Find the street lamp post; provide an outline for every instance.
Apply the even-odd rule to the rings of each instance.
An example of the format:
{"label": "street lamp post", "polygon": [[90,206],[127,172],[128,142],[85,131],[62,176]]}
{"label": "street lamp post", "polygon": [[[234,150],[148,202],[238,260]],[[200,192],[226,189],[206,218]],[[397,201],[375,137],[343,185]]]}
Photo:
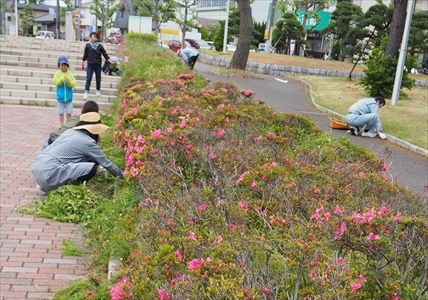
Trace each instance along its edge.
{"label": "street lamp post", "polygon": [[18,25],[19,23],[18,21],[19,15],[17,2],[19,1],[15,0],[15,16],[16,14],[15,21],[15,35],[18,36],[19,34],[19,29]]}
{"label": "street lamp post", "polygon": [[230,10],[230,0],[227,0],[226,16],[225,25],[224,35],[223,46],[223,54],[225,54],[227,50],[226,47],[227,49],[226,43],[227,45],[228,28],[229,8]]}
{"label": "street lamp post", "polygon": [[401,46],[398,63],[397,62],[397,67],[392,96],[391,101],[391,105],[397,105],[400,87],[401,87],[403,70],[404,68],[405,57],[407,52],[407,48],[409,35],[412,16],[414,10],[415,4],[415,0],[409,0],[405,25]]}

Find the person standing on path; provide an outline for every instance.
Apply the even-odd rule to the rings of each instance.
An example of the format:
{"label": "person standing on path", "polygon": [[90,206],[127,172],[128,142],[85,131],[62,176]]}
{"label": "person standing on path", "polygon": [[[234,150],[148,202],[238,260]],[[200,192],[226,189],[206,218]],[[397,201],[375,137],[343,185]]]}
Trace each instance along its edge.
{"label": "person standing on path", "polygon": [[76,85],[76,80],[73,74],[68,70],[69,66],[68,58],[65,56],[60,56],[58,60],[58,66],[59,70],[55,73],[53,78],[53,82],[56,87],[57,101],[57,111],[59,115],[60,126],[64,126],[64,112],[67,116],[67,120],[70,119],[73,112],[73,105],[72,101],[73,95],[73,89]]}
{"label": "person standing on path", "polygon": [[87,74],[86,79],[85,90],[83,98],[86,100],[88,96],[92,79],[93,73],[95,73],[96,81],[96,95],[101,97],[101,90],[100,92],[101,84],[101,74],[102,60],[101,55],[112,64],[114,64],[114,61],[112,61],[101,43],[97,32],[92,32],[90,35],[90,41],[86,45],[84,50],[84,54],[82,60],[82,66],[86,60],[87,62]]}
{"label": "person standing on path", "polygon": [[[385,105],[385,100],[383,96],[379,96],[375,98],[368,98],[360,99],[350,107],[346,116],[345,117],[345,121],[347,125],[351,126],[350,133],[358,136],[361,132],[361,136],[366,137],[373,138],[378,135],[382,140],[387,138],[383,132],[382,127],[379,116],[379,109]],[[364,132],[360,131],[364,128]]]}

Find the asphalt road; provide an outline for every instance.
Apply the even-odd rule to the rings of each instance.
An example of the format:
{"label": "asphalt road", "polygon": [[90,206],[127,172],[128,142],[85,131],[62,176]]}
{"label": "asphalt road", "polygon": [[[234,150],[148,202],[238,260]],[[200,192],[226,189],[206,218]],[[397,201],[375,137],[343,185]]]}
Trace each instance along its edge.
{"label": "asphalt road", "polygon": [[195,70],[205,77],[213,81],[227,81],[235,84],[242,89],[249,89],[255,92],[255,100],[261,99],[279,111],[288,112],[309,116],[313,118],[319,128],[326,132],[331,134],[333,138],[337,138],[341,136],[346,136],[354,143],[375,153],[378,157],[383,158],[390,171],[391,179],[397,182],[401,185],[406,186],[426,198],[428,194],[428,159],[420,155],[403,148],[387,140],[367,138],[347,134],[346,130],[341,130],[331,129],[329,117],[324,113],[317,110],[312,106],[308,91],[306,86],[298,81],[293,80],[289,78],[269,75],[263,75],[263,79],[238,78],[212,74],[211,70],[220,68],[217,66],[213,66],[198,62],[195,64]]}

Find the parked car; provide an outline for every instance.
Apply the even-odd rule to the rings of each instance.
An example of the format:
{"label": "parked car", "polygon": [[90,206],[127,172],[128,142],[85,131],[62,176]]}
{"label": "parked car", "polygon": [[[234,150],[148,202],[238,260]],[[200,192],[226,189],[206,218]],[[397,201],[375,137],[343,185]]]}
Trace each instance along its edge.
{"label": "parked car", "polygon": [[[180,49],[182,49],[182,46],[180,41],[178,40],[170,40],[168,44],[168,47],[175,52],[176,52]],[[191,47],[191,44],[189,42],[185,41],[186,45],[186,47]]]}
{"label": "parked car", "polygon": [[211,41],[206,41],[207,44],[211,47],[210,50],[215,50],[215,48],[213,44],[215,42]]}
{"label": "parked car", "polygon": [[35,38],[40,39],[53,39],[55,38],[55,34],[51,31],[40,31],[35,37]]}
{"label": "parked car", "polygon": [[193,47],[197,49],[201,48],[200,47],[200,46],[197,42],[196,40],[192,39],[185,39],[186,43],[187,42]]}
{"label": "parked car", "polygon": [[112,34],[106,38],[106,42],[108,43],[115,44],[122,44],[125,38],[125,36],[124,35],[116,34]]}
{"label": "parked car", "polygon": [[158,39],[158,45],[162,47],[162,48],[169,49],[169,48],[168,44],[163,41],[164,40]]}
{"label": "parked car", "polygon": [[212,49],[212,45],[211,47],[206,41],[202,40],[195,40],[198,45],[199,45],[199,49],[204,49],[208,50]]}
{"label": "parked car", "polygon": [[229,51],[234,51],[232,52],[236,51],[236,46],[235,45],[227,44],[226,46],[226,50]]}

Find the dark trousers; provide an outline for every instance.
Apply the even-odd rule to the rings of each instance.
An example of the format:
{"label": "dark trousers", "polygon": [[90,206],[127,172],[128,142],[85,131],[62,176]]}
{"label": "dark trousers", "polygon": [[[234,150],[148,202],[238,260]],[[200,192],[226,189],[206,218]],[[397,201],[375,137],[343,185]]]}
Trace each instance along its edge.
{"label": "dark trousers", "polygon": [[189,65],[191,69],[193,69],[195,64],[197,60],[199,55],[195,55],[197,56],[191,56],[188,60],[188,65]]}
{"label": "dark trousers", "polygon": [[86,80],[85,91],[89,91],[92,79],[93,74],[95,71],[96,83],[96,90],[100,90],[101,84],[101,65],[99,64],[89,64],[88,62],[87,67],[87,73]]}

